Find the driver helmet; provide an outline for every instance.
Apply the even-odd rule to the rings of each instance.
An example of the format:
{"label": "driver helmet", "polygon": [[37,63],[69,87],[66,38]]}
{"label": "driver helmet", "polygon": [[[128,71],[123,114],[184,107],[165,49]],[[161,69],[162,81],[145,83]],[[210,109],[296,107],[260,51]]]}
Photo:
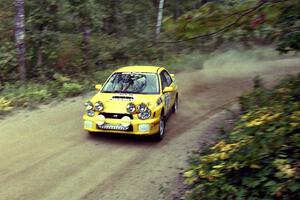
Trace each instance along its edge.
{"label": "driver helmet", "polygon": [[124,83],[128,83],[131,82],[131,75],[129,74],[124,74],[122,78],[122,82]]}

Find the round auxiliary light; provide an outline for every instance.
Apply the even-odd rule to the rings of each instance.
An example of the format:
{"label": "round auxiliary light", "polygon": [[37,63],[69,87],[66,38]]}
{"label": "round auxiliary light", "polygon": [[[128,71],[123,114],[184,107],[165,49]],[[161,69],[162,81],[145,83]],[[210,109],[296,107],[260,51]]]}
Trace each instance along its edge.
{"label": "round auxiliary light", "polygon": [[138,115],[138,118],[142,120],[143,120],[147,119],[151,117],[151,112],[148,108],[148,110],[144,112],[140,112]]}
{"label": "round auxiliary light", "polygon": [[121,118],[121,125],[124,127],[129,127],[130,125],[131,120],[130,117],[126,116],[125,116]]}
{"label": "round auxiliary light", "polygon": [[102,111],[104,108],[104,106],[102,102],[100,101],[99,101],[95,103],[95,110],[100,111]]}
{"label": "round auxiliary light", "polygon": [[96,113],[92,110],[90,109],[89,108],[86,112],[89,117],[93,117],[95,114]]}
{"label": "round auxiliary light", "polygon": [[98,115],[97,118],[97,122],[96,122],[98,126],[104,125],[105,123],[105,116],[103,115]]}
{"label": "round auxiliary light", "polygon": [[134,104],[132,103],[128,103],[130,104],[127,104],[126,108],[128,113],[134,113],[136,110],[136,108]]}
{"label": "round auxiliary light", "polygon": [[141,113],[148,111],[149,109],[146,104],[143,103],[138,106],[138,111]]}
{"label": "round auxiliary light", "polygon": [[93,105],[92,102],[89,101],[84,104],[84,105],[86,108],[86,110],[92,110],[93,109]]}

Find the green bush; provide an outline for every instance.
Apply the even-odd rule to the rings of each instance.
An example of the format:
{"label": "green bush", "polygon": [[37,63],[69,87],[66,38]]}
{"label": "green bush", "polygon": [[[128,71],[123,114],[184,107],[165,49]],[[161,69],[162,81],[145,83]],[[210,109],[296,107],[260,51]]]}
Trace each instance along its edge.
{"label": "green bush", "polygon": [[82,55],[80,49],[80,37],[77,36],[79,35],[61,33],[60,37],[60,41],[58,45],[57,52],[58,56],[57,54],[56,72],[58,72],[68,74],[77,74],[81,72],[82,63],[81,59]]}
{"label": "green bush", "polygon": [[18,83],[14,84],[6,84],[1,92],[3,96],[9,100],[13,106],[20,107],[34,106],[34,104],[40,103],[45,101],[49,99],[51,95],[48,91],[47,85],[43,85],[35,83],[29,83],[25,85],[20,85]]}
{"label": "green bush", "polygon": [[113,69],[107,69],[102,71],[98,71],[94,73],[93,72],[91,79],[92,79],[94,83],[101,83],[103,84],[113,71]]}
{"label": "green bush", "polygon": [[4,114],[12,110],[13,107],[11,106],[11,102],[4,97],[0,97],[0,115]]}
{"label": "green bush", "polygon": [[73,82],[69,82],[71,83],[63,83],[62,87],[59,90],[59,96],[62,97],[72,97],[77,95],[81,93],[82,91],[83,93],[83,86],[81,84]]}
{"label": "green bush", "polygon": [[300,76],[298,75],[284,80],[273,89],[269,90],[258,87],[252,92],[245,95],[239,100],[243,108],[243,113],[232,131],[216,144],[206,148],[198,155],[191,160],[189,169],[184,174],[186,184],[190,185],[191,189],[191,195],[187,198],[196,199],[260,199],[284,199],[295,200],[300,198],[300,89]]}
{"label": "green bush", "polygon": [[73,97],[81,94],[87,92],[94,90],[94,86],[97,84],[103,84],[107,77],[112,73],[113,69],[105,69],[107,70],[97,71],[91,74],[84,74],[76,79],[64,74],[58,73],[54,74],[51,81],[50,80],[42,84],[35,82],[29,82],[25,84],[21,84],[17,82],[13,84],[9,83],[4,84],[0,88],[0,114],[4,114],[10,112],[13,108],[22,107],[26,107],[33,108],[37,106],[42,103],[47,103],[56,98],[63,99],[67,97]]}

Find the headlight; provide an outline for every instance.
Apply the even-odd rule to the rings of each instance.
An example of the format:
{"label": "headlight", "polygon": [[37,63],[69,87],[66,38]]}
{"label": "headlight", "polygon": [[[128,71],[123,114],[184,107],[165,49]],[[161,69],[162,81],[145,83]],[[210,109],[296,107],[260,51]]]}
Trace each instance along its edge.
{"label": "headlight", "polygon": [[149,108],[143,103],[138,106],[139,115],[138,113],[138,118],[143,120],[147,119],[151,117],[151,112]]}
{"label": "headlight", "polygon": [[136,108],[134,104],[133,103],[129,103],[126,108],[128,113],[134,113],[136,110]]}
{"label": "headlight", "polygon": [[98,115],[97,118],[97,122],[96,122],[98,126],[101,126],[105,124],[105,116],[103,115]]}
{"label": "headlight", "polygon": [[89,101],[84,104],[84,105],[86,108],[86,110],[93,110],[93,106],[92,102]]}
{"label": "headlight", "polygon": [[96,113],[92,110],[87,110],[86,112],[89,117],[93,117],[95,114]]}
{"label": "headlight", "polygon": [[100,101],[99,101],[95,103],[95,110],[98,111],[102,111],[104,108],[103,103]]}
{"label": "headlight", "polygon": [[121,120],[121,125],[124,127],[129,127],[131,122],[131,121],[130,117],[126,116],[124,116]]}
{"label": "headlight", "polygon": [[151,112],[152,111],[148,110],[145,112],[139,113],[138,116],[139,119],[144,120],[150,118],[151,114]]}

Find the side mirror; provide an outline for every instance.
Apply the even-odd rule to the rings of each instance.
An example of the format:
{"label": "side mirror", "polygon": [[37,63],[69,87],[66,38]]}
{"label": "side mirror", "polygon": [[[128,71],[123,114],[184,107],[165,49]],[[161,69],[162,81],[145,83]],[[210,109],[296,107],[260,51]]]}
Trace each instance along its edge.
{"label": "side mirror", "polygon": [[102,85],[101,84],[97,84],[95,87],[96,90],[101,90],[102,89]]}
{"label": "side mirror", "polygon": [[164,88],[163,93],[174,92],[174,88],[172,87],[165,87],[165,90]]}

